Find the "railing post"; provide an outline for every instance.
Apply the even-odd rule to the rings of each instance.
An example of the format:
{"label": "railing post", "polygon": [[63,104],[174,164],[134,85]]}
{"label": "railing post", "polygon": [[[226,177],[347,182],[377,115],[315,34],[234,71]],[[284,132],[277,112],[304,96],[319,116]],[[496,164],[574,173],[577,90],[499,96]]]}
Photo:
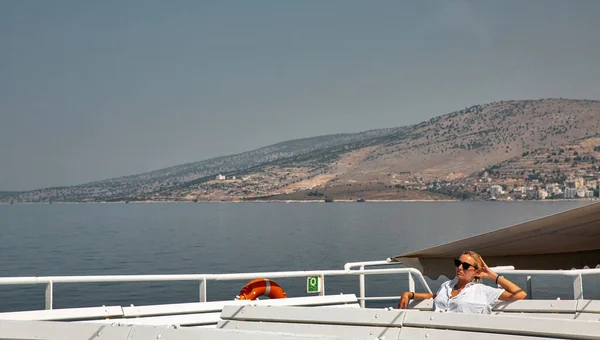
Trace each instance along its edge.
{"label": "railing post", "polygon": [[[359,302],[360,305],[363,309],[365,306],[365,300],[364,300],[366,292],[365,291],[365,276],[364,274],[360,274],[359,277],[359,286],[360,298],[361,298]],[[365,268],[365,266],[361,264],[360,269],[362,272]]]}
{"label": "railing post", "polygon": [[409,291],[411,292],[415,292],[415,282],[411,272],[408,272],[408,279]]}
{"label": "railing post", "polygon": [[46,286],[45,297],[45,309],[49,310],[53,309],[53,282],[51,281],[49,281]]}
{"label": "railing post", "polygon": [[576,300],[583,299],[583,285],[582,278],[581,274],[576,275],[573,279],[574,299]]}
{"label": "railing post", "polygon": [[321,274],[319,275],[321,287],[319,295],[321,296],[325,296],[325,278],[324,274]]}
{"label": "railing post", "polygon": [[531,276],[527,276],[526,279],[526,288],[527,298],[529,299],[533,299],[532,288],[532,284],[531,280],[532,278]]}
{"label": "railing post", "polygon": [[206,278],[204,278],[200,281],[199,290],[199,301],[202,302],[206,302],[207,300],[207,282]]}

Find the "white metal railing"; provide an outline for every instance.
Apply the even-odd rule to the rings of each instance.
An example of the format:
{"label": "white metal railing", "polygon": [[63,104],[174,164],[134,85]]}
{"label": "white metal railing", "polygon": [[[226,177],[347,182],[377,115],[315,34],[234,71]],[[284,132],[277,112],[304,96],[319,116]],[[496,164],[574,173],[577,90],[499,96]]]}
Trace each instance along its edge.
{"label": "white metal railing", "polygon": [[[124,275],[68,276],[24,277],[16,277],[0,278],[0,286],[5,285],[31,285],[42,284],[46,285],[45,296],[45,309],[53,309],[54,284],[69,283],[144,282],[189,281],[195,281],[199,282],[199,302],[207,302],[207,285],[208,281],[219,281],[248,280],[261,277],[270,278],[286,278],[319,276],[321,283],[321,290],[319,295],[325,295],[325,276],[347,276],[358,275],[362,277],[364,282],[364,275],[374,275],[407,274],[411,277],[415,275],[427,291],[431,291],[424,278],[418,270],[411,268],[390,268],[386,269],[336,270],[302,271],[272,272],[241,273],[231,274],[180,274],[158,275]],[[365,304],[364,287],[360,297],[361,305]]]}
{"label": "white metal railing", "polygon": [[[67,283],[146,282],[195,281],[199,282],[199,302],[207,302],[207,289],[208,281],[219,281],[248,280],[261,277],[270,278],[286,278],[319,276],[321,283],[320,295],[325,295],[325,276],[346,276],[359,275],[359,304],[364,307],[366,301],[398,300],[401,296],[388,296],[366,297],[366,289],[365,276],[373,275],[408,274],[409,291],[415,291],[415,277],[427,292],[432,293],[431,289],[420,271],[416,269],[403,267],[399,268],[381,268],[367,269],[367,267],[380,266],[386,267],[401,264],[384,261],[355,262],[345,264],[344,270],[291,271],[281,272],[266,272],[223,274],[180,274],[158,275],[112,275],[90,276],[57,276],[35,277],[14,277],[0,278],[0,285],[29,285],[42,284],[46,285],[45,294],[45,309],[53,309],[54,284]],[[600,268],[573,270],[514,270],[513,266],[494,267],[496,273],[526,276],[528,297],[532,297],[531,276],[562,276],[572,278],[573,286],[574,299],[583,299],[583,283],[582,276],[591,275],[600,276]]]}
{"label": "white metal railing", "polygon": [[[383,301],[395,299],[399,299],[399,297],[374,297],[368,298],[365,296],[366,292],[365,273],[359,275],[359,303],[364,309],[366,300],[375,301]],[[376,261],[354,262],[346,263],[344,267],[345,271],[351,271],[352,268],[359,267],[359,271],[365,271],[365,268],[369,266],[377,266],[396,265],[401,263],[391,262],[388,260],[383,261]],[[415,282],[413,276],[415,274],[424,288],[428,293],[432,293],[432,292],[420,271],[416,269],[409,268],[413,270],[407,272],[409,287],[409,291],[415,292]]]}
{"label": "white metal railing", "polygon": [[575,300],[583,299],[583,276],[600,276],[600,268],[593,268],[591,269],[582,269],[560,270],[497,270],[498,273],[503,274],[507,273],[509,274],[526,276],[527,284],[527,292],[530,299],[533,295],[531,285],[531,280],[532,276],[557,276],[568,277],[572,279],[573,295]]}

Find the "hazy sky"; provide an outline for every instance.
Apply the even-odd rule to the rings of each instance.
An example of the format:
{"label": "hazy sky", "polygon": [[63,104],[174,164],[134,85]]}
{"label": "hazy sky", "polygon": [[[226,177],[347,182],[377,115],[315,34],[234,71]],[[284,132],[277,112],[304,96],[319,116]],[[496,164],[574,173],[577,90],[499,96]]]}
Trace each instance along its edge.
{"label": "hazy sky", "polygon": [[0,190],[21,190],[74,184],[149,171],[169,166],[245,151],[290,139],[411,124],[472,105],[500,100],[555,97],[600,99],[600,1],[521,1],[351,1],[347,0],[245,1],[52,1],[0,0]]}

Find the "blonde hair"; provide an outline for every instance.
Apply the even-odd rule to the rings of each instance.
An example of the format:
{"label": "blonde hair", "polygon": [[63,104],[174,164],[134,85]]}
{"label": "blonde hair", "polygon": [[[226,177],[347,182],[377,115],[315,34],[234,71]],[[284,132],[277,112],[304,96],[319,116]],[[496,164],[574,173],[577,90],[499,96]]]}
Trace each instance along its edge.
{"label": "blonde hair", "polygon": [[[477,269],[481,269],[483,265],[483,261],[481,255],[473,251],[466,251],[461,254],[463,255],[468,255],[472,257],[475,262],[475,264],[477,267]],[[483,283],[483,281],[481,277],[475,276],[472,281],[472,282],[477,283]]]}

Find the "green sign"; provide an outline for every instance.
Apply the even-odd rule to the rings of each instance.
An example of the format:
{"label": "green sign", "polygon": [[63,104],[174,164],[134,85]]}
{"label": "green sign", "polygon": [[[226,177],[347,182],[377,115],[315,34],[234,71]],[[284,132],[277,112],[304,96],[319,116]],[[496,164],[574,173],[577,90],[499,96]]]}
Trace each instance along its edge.
{"label": "green sign", "polygon": [[313,276],[311,277],[307,277],[307,293],[318,293],[321,291],[320,286],[319,277],[317,276]]}

